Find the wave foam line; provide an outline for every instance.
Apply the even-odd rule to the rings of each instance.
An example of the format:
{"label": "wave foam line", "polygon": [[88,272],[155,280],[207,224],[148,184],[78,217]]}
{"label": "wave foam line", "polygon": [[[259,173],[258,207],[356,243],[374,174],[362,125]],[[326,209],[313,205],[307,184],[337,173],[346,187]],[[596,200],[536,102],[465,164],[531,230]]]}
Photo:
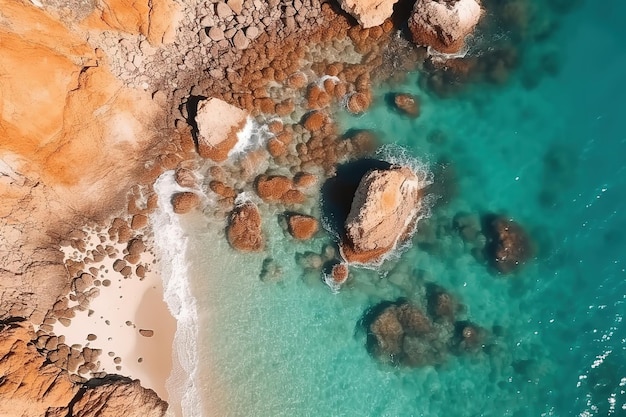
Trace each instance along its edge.
{"label": "wave foam line", "polygon": [[196,301],[191,292],[187,276],[186,250],[188,241],[178,217],[173,211],[170,198],[175,192],[188,190],[179,186],[174,179],[174,171],[166,171],[155,181],[154,189],[158,197],[158,208],[151,216],[154,234],[155,248],[159,256],[164,292],[164,298],[173,316],[177,321],[177,327],[174,338],[173,353],[174,357],[172,372],[166,383],[170,406],[166,415],[171,416],[177,415],[172,404],[180,404],[180,411],[184,417],[201,417],[199,393],[195,383],[198,366],[198,356],[196,346],[198,335],[198,322]]}

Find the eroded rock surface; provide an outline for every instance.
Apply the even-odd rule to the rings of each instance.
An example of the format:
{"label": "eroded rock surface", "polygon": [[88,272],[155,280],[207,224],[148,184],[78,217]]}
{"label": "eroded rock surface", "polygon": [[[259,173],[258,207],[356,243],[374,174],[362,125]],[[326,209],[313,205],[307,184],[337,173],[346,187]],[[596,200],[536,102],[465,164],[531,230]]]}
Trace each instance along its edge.
{"label": "eroded rock surface", "polygon": [[97,0],[92,14],[84,21],[85,25],[91,28],[99,28],[105,30],[116,30],[132,34],[143,34],[151,44],[156,45],[163,43],[171,43],[174,39],[176,28],[181,18],[179,5],[174,0]]}
{"label": "eroded rock surface", "polygon": [[453,54],[460,52],[465,44],[465,38],[473,32],[480,19],[482,11],[478,0],[418,0],[415,5],[409,21],[409,27],[414,43],[419,45],[431,47],[440,53]]}
{"label": "eroded rock surface", "polygon": [[103,385],[95,385],[93,381],[89,383],[93,386],[88,388],[77,401],[68,407],[50,411],[45,417],[117,417],[121,416],[130,417],[163,417],[168,407],[167,403],[163,401],[151,390],[141,387],[139,380],[131,381],[125,378],[108,381],[95,381]]}
{"label": "eroded rock surface", "polygon": [[396,248],[398,244],[408,237],[413,229],[419,216],[422,205],[420,191],[424,186],[413,171],[406,167],[393,166],[389,169],[374,169],[365,174],[360,182],[352,202],[350,211],[345,224],[345,236],[340,245],[341,254],[347,262],[361,264],[376,264],[381,262],[388,253]]}
{"label": "eroded rock surface", "polygon": [[0,317],[21,316],[40,323],[67,283],[67,271],[63,265],[63,253],[57,249],[59,238],[85,220],[76,214],[84,214],[95,221],[102,220],[113,210],[124,208],[126,191],[148,170],[146,162],[154,158],[159,139],[164,132],[160,107],[147,92],[127,88],[110,73],[101,56],[82,36],[30,2],[0,0],[0,66],[4,75],[0,81],[0,227],[0,313]]}
{"label": "eroded rock surface", "polygon": [[96,417],[117,416],[137,417],[142,416],[157,417],[164,416],[168,406],[166,402],[160,400],[154,391],[142,388],[138,380],[132,381],[126,378],[112,377],[108,379],[91,381],[83,386],[79,377],[69,375],[68,372],[47,361],[45,356],[39,353],[34,343],[35,333],[30,322],[10,320],[0,324],[0,399],[0,416],[42,417]]}
{"label": "eroded rock surface", "polygon": [[381,25],[384,21],[392,15],[394,4],[399,0],[339,0],[341,7],[347,12],[357,19],[357,20],[364,28],[368,28]]}
{"label": "eroded rock surface", "polygon": [[253,202],[247,202],[236,207],[230,215],[229,222],[227,229],[227,237],[229,242],[232,247],[240,251],[247,252],[257,252],[263,250],[264,246],[264,239],[261,228],[261,216],[258,208]]}
{"label": "eroded rock surface", "polygon": [[29,343],[35,336],[33,328],[23,322],[22,323],[0,324],[0,388],[0,415],[7,416],[43,416],[49,408],[66,406],[73,398],[80,388],[72,382],[67,372],[51,364],[45,364],[46,358],[38,353],[34,345]]}

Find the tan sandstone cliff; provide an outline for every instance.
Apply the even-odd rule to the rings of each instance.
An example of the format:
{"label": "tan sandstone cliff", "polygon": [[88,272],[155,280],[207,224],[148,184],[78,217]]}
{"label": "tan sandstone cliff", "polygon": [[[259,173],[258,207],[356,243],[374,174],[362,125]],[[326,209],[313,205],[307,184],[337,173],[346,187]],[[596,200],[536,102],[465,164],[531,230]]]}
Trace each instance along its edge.
{"label": "tan sandstone cliff", "polygon": [[[0,321],[10,319],[11,323],[0,334],[0,416],[163,415],[167,406],[153,392],[147,393],[138,383],[124,379],[99,381],[96,388],[72,382],[82,380],[46,362],[31,342],[36,336],[30,324],[40,325],[59,297],[68,291],[72,277],[66,268],[59,245],[81,239],[75,232],[86,225],[94,225],[127,208],[130,188],[143,180],[147,182],[163,169],[165,162],[158,158],[172,141],[172,129],[167,128],[165,95],[126,87],[108,69],[109,57],[88,42],[88,31],[97,31],[99,26],[92,21],[81,29],[75,16],[97,11],[73,11],[69,1],[65,15],[21,0],[0,0]],[[148,10],[141,9],[139,15],[147,18],[146,35],[155,43],[165,40],[167,30],[157,24],[159,9],[170,14],[160,17],[163,22],[171,22],[171,10],[162,8],[154,0]]]}
{"label": "tan sandstone cliff", "polygon": [[61,236],[71,230],[73,221],[95,221],[115,207],[123,207],[125,194],[133,181],[145,168],[137,162],[143,159],[149,161],[153,146],[164,138],[161,119],[162,105],[145,92],[124,87],[107,69],[105,59],[80,36],[74,33],[60,22],[28,2],[0,0],[0,155],[0,279],[0,318],[14,316],[29,317],[36,323],[41,321],[67,282],[66,272],[62,264],[62,253],[55,249]]}
{"label": "tan sandstone cliff", "polygon": [[26,322],[11,321],[0,324],[0,411],[0,416],[42,417],[76,417],[99,416],[154,417],[163,415],[168,406],[154,392],[141,387],[138,381],[132,381],[122,378],[114,378],[85,385],[73,382],[66,371],[46,362],[46,358],[38,352],[35,346],[31,341],[35,336],[32,326]]}

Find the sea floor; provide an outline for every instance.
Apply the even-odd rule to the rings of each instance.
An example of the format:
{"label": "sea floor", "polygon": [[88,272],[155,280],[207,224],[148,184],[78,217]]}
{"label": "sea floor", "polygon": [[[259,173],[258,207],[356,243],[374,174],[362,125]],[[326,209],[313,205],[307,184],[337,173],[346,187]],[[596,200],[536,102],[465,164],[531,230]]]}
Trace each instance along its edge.
{"label": "sea floor", "polygon": [[[235,253],[224,238],[223,222],[201,217],[181,222],[187,244],[188,284],[197,306],[197,367],[194,384],[202,403],[198,415],[267,416],[583,416],[626,415],[626,327],[622,321],[626,288],[624,257],[626,214],[623,192],[626,188],[626,139],[623,104],[626,30],[617,16],[626,17],[626,7],[611,0],[600,10],[591,2],[584,3],[561,21],[562,26],[551,47],[558,51],[560,71],[531,88],[515,77],[505,86],[475,86],[455,97],[442,99],[420,88],[420,73],[409,74],[403,84],[377,87],[373,107],[361,117],[339,111],[335,116],[342,129],[370,129],[376,131],[385,146],[381,155],[400,155],[428,166],[435,180],[429,217],[421,220],[411,246],[376,270],[352,268],[350,281],[336,294],[322,283],[319,272],[306,271],[298,260],[308,252],[321,253],[333,240],[326,232],[308,243],[296,243],[279,225],[279,211],[264,212],[264,230],[269,239],[266,252],[256,255]],[[418,306],[426,306],[426,288],[430,283],[443,287],[464,306],[457,319],[471,321],[487,330],[483,349],[461,355],[450,352],[442,364],[412,368],[382,363],[366,349],[367,334],[360,322],[367,310],[381,302],[406,298]],[[458,214],[480,217],[487,213],[503,214],[521,224],[535,241],[535,257],[514,274],[503,276],[489,267],[453,225]],[[421,116],[413,120],[395,112],[385,98],[391,92],[408,92],[421,98]],[[259,278],[265,258],[272,258],[282,272],[279,282],[264,282]]]}

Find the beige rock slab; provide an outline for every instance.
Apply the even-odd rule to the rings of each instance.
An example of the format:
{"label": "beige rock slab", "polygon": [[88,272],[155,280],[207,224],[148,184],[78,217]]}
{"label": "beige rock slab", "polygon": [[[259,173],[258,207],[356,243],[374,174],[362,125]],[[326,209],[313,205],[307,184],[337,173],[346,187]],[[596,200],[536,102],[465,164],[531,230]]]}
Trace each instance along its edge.
{"label": "beige rock slab", "polygon": [[360,25],[367,28],[381,25],[384,21],[392,15],[394,4],[399,0],[338,0],[342,8],[356,18]]}
{"label": "beige rock slab", "polygon": [[229,151],[234,147],[237,142],[237,138],[236,133],[245,125],[248,113],[245,111],[216,98],[210,98],[199,103],[195,119],[198,129],[198,152],[202,157],[211,159],[217,162],[221,162],[227,159]]}
{"label": "beige rock slab", "polygon": [[82,22],[88,29],[115,30],[132,34],[143,34],[152,45],[173,42],[178,24],[182,16],[179,5],[174,0],[96,0],[94,12]]}

